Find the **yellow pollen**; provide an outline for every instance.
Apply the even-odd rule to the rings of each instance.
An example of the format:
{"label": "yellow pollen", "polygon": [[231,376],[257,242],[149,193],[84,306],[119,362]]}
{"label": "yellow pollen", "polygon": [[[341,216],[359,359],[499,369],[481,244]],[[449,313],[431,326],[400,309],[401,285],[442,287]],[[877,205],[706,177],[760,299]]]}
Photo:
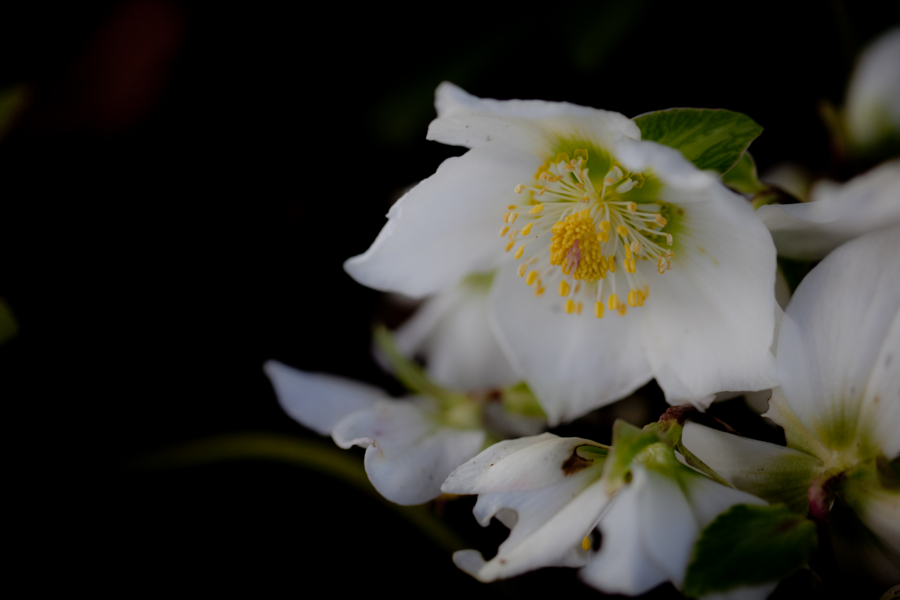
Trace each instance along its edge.
{"label": "yellow pollen", "polygon": [[510,226],[504,226],[500,231],[499,236],[502,237],[506,236],[506,235],[510,228],[508,227]]}
{"label": "yellow pollen", "polygon": [[615,265],[615,257],[611,254],[608,259],[608,269],[610,273],[615,273],[616,270]]}
{"label": "yellow pollen", "polygon": [[631,259],[632,255],[631,251],[631,247],[629,245],[625,245],[624,248],[626,259],[626,264],[627,266],[627,261]]}
{"label": "yellow pollen", "polygon": [[673,244],[673,240],[672,235],[667,233],[666,235],[667,245],[671,246]]}
{"label": "yellow pollen", "polygon": [[627,308],[625,304],[623,303],[622,303],[618,305],[617,310],[620,316],[625,316],[627,312]]}
{"label": "yellow pollen", "polygon": [[555,223],[552,228],[552,236],[550,246],[550,264],[560,266],[564,274],[572,276],[575,280],[594,281],[601,279],[605,276],[601,264],[601,242],[597,236],[593,220],[590,216],[590,211],[586,209],[581,211]]}
{"label": "yellow pollen", "polygon": [[541,287],[540,283],[539,283],[537,288],[535,291],[535,297],[539,297],[543,295],[545,291],[545,288]]}
{"label": "yellow pollen", "polygon": [[641,251],[642,247],[639,241],[635,240],[634,240],[631,245],[631,249],[634,254],[639,254]]}
{"label": "yellow pollen", "polygon": [[[632,202],[628,202],[627,207],[628,211],[633,213],[637,211],[637,207],[636,203]],[[508,208],[514,208],[514,206],[512,206]]]}
{"label": "yellow pollen", "polygon": [[508,211],[504,213],[503,220],[504,222],[508,222],[509,217],[511,213],[511,212]]}
{"label": "yellow pollen", "polygon": [[560,281],[559,287],[558,289],[559,295],[563,297],[568,296],[570,290],[570,286],[567,282],[563,280],[564,281]]}
{"label": "yellow pollen", "polygon": [[600,259],[602,269],[605,270],[609,270],[609,264],[606,257],[605,256],[601,256],[601,261]]}
{"label": "yellow pollen", "polygon": [[[524,252],[525,248],[524,244],[517,249],[517,250],[514,255],[515,260],[516,259],[520,259]],[[523,267],[526,265],[522,265]]]}
{"label": "yellow pollen", "polygon": [[537,204],[530,209],[529,214],[534,215],[536,215],[543,211],[544,206],[543,204]]}
{"label": "yellow pollen", "polygon": [[514,241],[510,241],[507,245],[505,249],[506,252],[508,252],[511,250],[515,243]]}
{"label": "yellow pollen", "polygon": [[514,223],[518,217],[518,213],[512,212],[507,219],[508,224],[509,223]]}
{"label": "yellow pollen", "polygon": [[595,308],[594,313],[596,318],[600,319],[603,318],[605,310],[603,303],[599,301],[595,303]]}
{"label": "yellow pollen", "polygon": [[627,296],[627,302],[628,306],[635,307],[637,304],[636,295],[636,290],[631,289],[633,290],[630,290]]}
{"label": "yellow pollen", "polygon": [[520,264],[517,270],[518,275],[521,277],[525,276],[526,271],[527,269],[527,265],[525,264]]}
{"label": "yellow pollen", "polygon": [[616,310],[618,305],[618,299],[616,295],[617,294],[611,294],[608,299],[608,308],[611,310]]}
{"label": "yellow pollen", "polygon": [[586,551],[590,549],[591,545],[589,537],[587,537],[587,536],[583,538],[582,543],[582,549]]}
{"label": "yellow pollen", "polygon": [[534,282],[537,277],[537,271],[532,270],[528,274],[527,278],[526,279],[526,285],[531,286]]}
{"label": "yellow pollen", "polygon": [[607,233],[610,231],[611,226],[609,222],[605,220],[604,220],[599,223],[599,227],[602,233]]}
{"label": "yellow pollen", "polygon": [[527,189],[525,185],[523,184],[518,184],[514,189],[516,193],[521,193],[526,189]]}
{"label": "yellow pollen", "polygon": [[628,231],[626,227],[622,225],[620,225],[616,227],[616,232],[623,238],[628,236]]}
{"label": "yellow pollen", "polygon": [[511,241],[513,241],[516,236],[517,232],[517,230],[512,230],[509,235],[508,239]]}
{"label": "yellow pollen", "polygon": [[522,236],[523,235],[528,235],[532,229],[533,223],[530,222],[524,226],[521,231]]}
{"label": "yellow pollen", "polygon": [[599,234],[598,232],[598,238],[600,242],[604,243],[608,242],[609,236],[608,232],[603,232],[602,230]]}
{"label": "yellow pollen", "polygon": [[571,314],[575,311],[576,305],[575,307],[575,303],[571,298],[566,300],[565,306],[565,310],[567,314]]}
{"label": "yellow pollen", "polygon": [[576,313],[580,315],[581,314],[583,309],[583,305],[582,302],[578,301],[576,305]]}
{"label": "yellow pollen", "polygon": [[661,214],[657,213],[658,214],[655,214],[654,218],[657,224],[662,227],[666,225],[667,221]]}
{"label": "yellow pollen", "polygon": [[512,210],[516,209],[518,207],[515,205],[511,204],[507,206],[507,209]]}

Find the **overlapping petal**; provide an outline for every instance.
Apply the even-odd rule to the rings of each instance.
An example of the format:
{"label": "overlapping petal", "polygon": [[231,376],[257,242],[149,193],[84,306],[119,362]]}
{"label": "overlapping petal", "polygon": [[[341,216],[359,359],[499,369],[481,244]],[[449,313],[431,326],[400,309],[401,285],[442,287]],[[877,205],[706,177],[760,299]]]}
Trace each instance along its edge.
{"label": "overlapping petal", "polygon": [[900,131],[900,71],[897,67],[900,62],[900,28],[895,28],[880,37],[863,52],[850,81],[846,102],[846,119],[848,132],[852,141],[858,145],[877,144],[882,136]]}
{"label": "overlapping petal", "polygon": [[809,202],[785,205],[769,205],[758,208],[757,215],[770,230],[780,255],[800,260],[814,260],[822,258],[839,245],[862,234],[898,224],[900,220],[900,160],[894,160],[883,164],[844,184],[825,181],[817,183],[812,189]]}

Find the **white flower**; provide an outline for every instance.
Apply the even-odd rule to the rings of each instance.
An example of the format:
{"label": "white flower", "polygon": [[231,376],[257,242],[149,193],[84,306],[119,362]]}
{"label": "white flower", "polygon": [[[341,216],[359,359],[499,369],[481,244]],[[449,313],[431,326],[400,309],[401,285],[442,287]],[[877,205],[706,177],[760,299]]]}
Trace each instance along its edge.
{"label": "white flower", "polygon": [[873,554],[881,557],[875,575],[888,581],[900,577],[900,482],[887,463],[900,455],[900,244],[900,228],[895,227],[853,239],[827,256],[801,283],[787,308],[779,335],[777,365],[782,388],[774,393],[767,416],[786,429],[787,447],[734,436],[689,423],[684,428],[683,443],[695,455],[737,487],[768,500],[786,502],[796,510],[826,520],[830,506],[847,507],[878,537]]}
{"label": "white flower", "polygon": [[[736,504],[766,504],[746,493],[722,486],[679,463],[670,447],[658,441],[642,448],[624,471],[614,469],[614,459],[605,459],[603,446],[581,438],[561,438],[548,434],[496,444],[453,472],[441,489],[452,494],[479,494],[474,513],[484,527],[495,516],[512,530],[492,560],[486,562],[477,551],[469,550],[454,553],[455,564],[481,581],[506,578],[545,566],[582,566],[581,577],[585,582],[607,593],[640,594],[668,580],[681,587],[699,532],[725,510]],[[589,553],[589,537],[597,525],[603,535],[599,553]],[[774,588],[774,584],[752,589],[762,598]]]}
{"label": "white flower", "polygon": [[641,140],[637,124],[620,114],[565,103],[481,100],[445,82],[437,90],[438,118],[429,126],[428,139],[471,148],[463,157],[447,159],[433,176],[421,182],[391,208],[387,223],[367,253],[348,260],[344,268],[363,285],[419,297],[447,289],[467,275],[499,268],[491,298],[494,325],[508,356],[538,396],[552,424],[622,398],[655,376],[670,402],[688,401],[705,406],[719,390],[760,390],[775,385],[771,346],[774,323],[775,254],[771,239],[743,199],[724,188],[714,176],[699,171],[674,149]]}
{"label": "white flower", "polygon": [[503,388],[521,380],[512,368],[489,325],[488,298],[492,275],[473,275],[445,291],[440,292],[426,299],[413,315],[395,332],[394,339],[399,350],[409,357],[420,354],[425,358],[427,373],[433,381],[449,388],[467,391],[479,391],[494,388]]}
{"label": "white flower", "polygon": [[846,100],[845,113],[846,123],[851,142],[862,147],[875,145],[883,141],[885,137],[900,135],[900,65],[900,28],[894,28],[867,47],[860,57],[851,79]]}
{"label": "white flower", "polygon": [[479,428],[478,407],[461,404],[454,410],[442,411],[435,400],[422,396],[401,400],[390,399],[380,390],[364,384],[329,375],[306,373],[286,366],[276,361],[269,361],[263,366],[273,385],[282,408],[297,421],[323,435],[331,435],[337,445],[345,449],[355,445],[365,448],[365,469],[375,489],[389,500],[404,505],[419,504],[440,496],[440,485],[453,469],[478,453],[485,441],[485,432]]}
{"label": "white flower", "polygon": [[868,232],[896,225],[900,222],[900,159],[885,163],[843,184],[822,180],[812,187],[809,202],[784,205],[772,204],[760,207],[756,213],[771,232],[780,255],[797,260],[816,260],[822,258],[839,245],[853,238]]}

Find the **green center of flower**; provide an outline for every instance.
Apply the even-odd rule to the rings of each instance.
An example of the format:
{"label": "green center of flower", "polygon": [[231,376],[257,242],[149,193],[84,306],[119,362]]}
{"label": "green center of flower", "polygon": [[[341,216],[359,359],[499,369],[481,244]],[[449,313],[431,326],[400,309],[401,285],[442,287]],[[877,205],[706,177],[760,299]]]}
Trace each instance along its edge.
{"label": "green center of flower", "polygon": [[[615,163],[601,181],[594,181],[588,171],[588,149],[574,150],[574,159],[564,152],[538,169],[533,185],[519,184],[514,191],[525,196],[523,202],[508,205],[500,235],[508,238],[507,253],[520,241],[514,255],[517,260],[523,260],[517,271],[538,297],[545,292],[545,282],[552,284],[558,280],[558,293],[566,299],[565,312],[581,314],[584,300],[594,301],[594,315],[602,319],[607,308],[625,316],[628,307],[641,307],[649,294],[649,287],[638,267],[639,261],[650,261],[661,275],[671,268],[673,236],[667,230],[669,205],[658,200],[648,200],[632,191],[644,187],[646,179],[642,174],[630,172]],[[615,276],[618,268],[623,271],[625,291]],[[521,215],[526,224],[519,229],[513,228]]]}

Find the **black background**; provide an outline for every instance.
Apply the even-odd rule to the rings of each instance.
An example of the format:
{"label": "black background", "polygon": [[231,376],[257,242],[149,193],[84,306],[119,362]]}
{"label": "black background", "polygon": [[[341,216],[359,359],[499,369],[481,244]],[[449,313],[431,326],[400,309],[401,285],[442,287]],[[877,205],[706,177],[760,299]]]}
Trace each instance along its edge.
{"label": "black background", "polygon": [[[433,173],[440,161],[464,150],[424,141],[436,84],[447,79],[482,97],[565,100],[633,115],[674,106],[720,107],[745,112],[766,128],[752,150],[761,169],[791,159],[821,174],[833,166],[826,131],[816,107],[823,101],[840,104],[856,52],[867,40],[900,21],[897,8],[881,2],[759,3],[699,5],[650,0],[493,8],[477,3],[420,6],[413,12],[382,6],[204,3],[131,0],[101,3],[31,3],[4,14],[0,86],[27,83],[29,103],[0,145],[0,292],[17,316],[19,335],[0,347],[0,396],[5,404],[8,522],[18,563],[36,590],[52,585],[128,594],[146,590],[208,592],[377,594],[423,595],[537,593],[594,594],[569,571],[547,570],[486,587],[454,569],[447,554],[388,508],[325,476],[289,466],[250,461],[149,472],[129,467],[138,456],[211,435],[255,430],[315,438],[281,412],[260,366],[271,357],[302,369],[340,374],[400,390],[370,359],[370,327],[374,318],[394,319],[379,294],[355,284],[342,270],[343,260],[367,249],[401,189]],[[469,515],[472,501],[449,503],[443,516],[471,546],[490,552],[506,534],[498,524],[482,532]],[[652,386],[643,393],[659,406]],[[666,585],[652,595],[673,595]]]}

